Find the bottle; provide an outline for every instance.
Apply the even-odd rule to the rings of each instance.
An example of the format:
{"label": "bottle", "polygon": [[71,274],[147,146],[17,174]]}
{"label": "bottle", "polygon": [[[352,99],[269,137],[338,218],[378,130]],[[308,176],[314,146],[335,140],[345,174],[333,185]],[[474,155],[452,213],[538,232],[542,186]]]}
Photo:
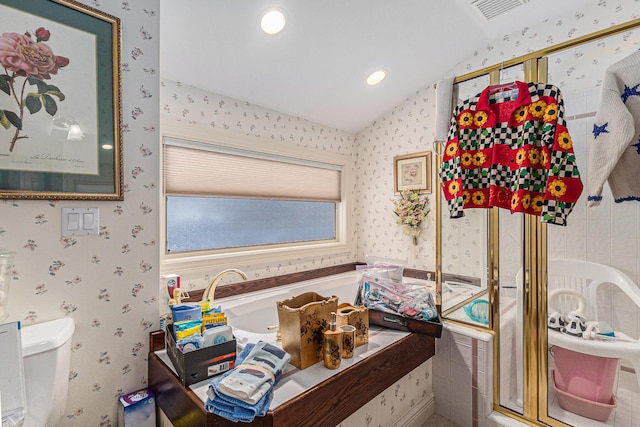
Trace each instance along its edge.
{"label": "bottle", "polygon": [[336,313],[332,312],[329,328],[323,331],[323,358],[325,367],[329,369],[338,369],[340,366],[342,355],[342,331],[336,328]]}

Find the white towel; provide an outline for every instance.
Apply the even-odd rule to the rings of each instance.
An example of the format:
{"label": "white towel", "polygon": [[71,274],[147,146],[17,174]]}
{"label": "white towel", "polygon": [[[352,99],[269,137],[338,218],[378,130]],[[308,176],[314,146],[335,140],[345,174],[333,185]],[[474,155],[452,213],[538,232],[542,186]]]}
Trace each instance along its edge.
{"label": "white towel", "polygon": [[452,97],[454,78],[456,77],[451,77],[440,80],[437,84],[436,91],[436,109],[435,132],[435,141],[446,141],[451,122],[452,112]]}
{"label": "white towel", "polygon": [[290,355],[280,348],[262,341],[259,341],[253,348],[241,364],[234,369],[231,374],[222,379],[218,385],[218,390],[224,394],[233,398],[241,400],[250,404],[255,404],[266,394],[270,392],[272,388],[279,379],[290,360]]}

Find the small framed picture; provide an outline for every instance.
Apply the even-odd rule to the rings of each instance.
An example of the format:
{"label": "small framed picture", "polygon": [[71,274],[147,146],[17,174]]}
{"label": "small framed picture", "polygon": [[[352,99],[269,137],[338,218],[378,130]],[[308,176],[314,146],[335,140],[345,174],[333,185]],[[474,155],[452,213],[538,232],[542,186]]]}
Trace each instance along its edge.
{"label": "small framed picture", "polygon": [[431,193],[431,152],[422,152],[418,153],[394,157],[394,193],[397,194],[404,190],[418,190],[422,193]]}

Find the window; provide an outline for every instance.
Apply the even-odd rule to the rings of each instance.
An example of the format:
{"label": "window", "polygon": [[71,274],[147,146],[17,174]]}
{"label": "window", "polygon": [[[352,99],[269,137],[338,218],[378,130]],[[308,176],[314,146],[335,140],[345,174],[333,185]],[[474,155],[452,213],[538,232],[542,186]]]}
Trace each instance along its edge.
{"label": "window", "polygon": [[335,240],[335,202],[319,202],[288,200],[271,200],[236,198],[167,196],[166,205],[167,227],[167,252],[171,253],[250,246],[328,240]]}
{"label": "window", "polygon": [[348,156],[341,155],[265,141],[253,137],[214,133],[210,130],[173,126],[165,127],[163,142],[163,171],[164,211],[162,228],[163,252],[162,272],[183,272],[210,269],[212,264],[235,266],[243,264],[340,253],[350,251],[347,208],[350,190]]}

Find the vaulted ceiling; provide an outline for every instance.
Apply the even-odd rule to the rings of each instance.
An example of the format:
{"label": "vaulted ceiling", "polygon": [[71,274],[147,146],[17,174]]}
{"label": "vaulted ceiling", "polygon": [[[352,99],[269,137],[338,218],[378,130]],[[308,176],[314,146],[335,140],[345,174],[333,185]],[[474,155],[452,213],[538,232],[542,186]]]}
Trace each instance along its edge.
{"label": "vaulted ceiling", "polygon": [[[598,1],[591,0],[259,0],[160,0],[161,46],[161,77],[169,79],[350,132],[357,132],[424,87],[448,75],[456,64],[497,38],[550,18],[566,16]],[[260,20],[264,11],[274,7],[284,11],[287,21],[284,31],[268,36],[260,30]],[[386,71],[386,77],[379,85],[366,85],[366,77],[378,68]],[[495,10],[497,16],[486,19]]]}

